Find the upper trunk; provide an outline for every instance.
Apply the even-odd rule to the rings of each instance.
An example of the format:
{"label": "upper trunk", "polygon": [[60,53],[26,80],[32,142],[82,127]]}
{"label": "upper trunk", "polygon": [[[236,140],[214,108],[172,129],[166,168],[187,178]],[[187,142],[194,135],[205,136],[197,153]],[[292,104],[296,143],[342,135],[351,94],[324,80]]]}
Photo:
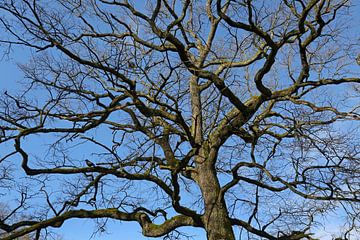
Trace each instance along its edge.
{"label": "upper trunk", "polygon": [[190,80],[191,106],[192,106],[192,133],[195,143],[202,146],[198,156],[196,158],[196,166],[198,175],[196,179],[201,190],[204,201],[205,208],[205,212],[203,217],[203,221],[207,235],[208,240],[233,240],[235,239],[231,224],[229,219],[225,202],[222,196],[220,198],[220,185],[216,173],[214,165],[217,157],[217,149],[209,150],[208,143],[203,141],[203,127],[201,99],[199,88],[197,81],[197,77],[193,76]]}

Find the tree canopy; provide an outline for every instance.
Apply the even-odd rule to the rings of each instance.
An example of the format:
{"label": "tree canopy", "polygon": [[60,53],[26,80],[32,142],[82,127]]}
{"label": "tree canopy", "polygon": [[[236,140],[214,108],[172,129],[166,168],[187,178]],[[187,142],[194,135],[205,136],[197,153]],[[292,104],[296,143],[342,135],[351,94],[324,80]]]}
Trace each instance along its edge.
{"label": "tree canopy", "polygon": [[314,239],[326,217],[333,213],[343,216],[343,226],[336,237],[355,240],[360,226],[359,82],[359,67],[356,60],[359,49],[359,29],[350,28],[352,7],[350,0],[198,0],[151,0],[145,1],[113,0],[1,0],[0,5],[0,22],[3,33],[0,37],[1,51],[10,57],[14,48],[30,52],[27,63],[18,65],[26,77],[21,81],[22,91],[4,91],[0,101],[0,146],[6,146],[0,157],[0,187],[5,194],[1,196],[0,202],[10,201],[5,214],[0,215],[1,239],[12,239],[30,234],[38,239],[46,236],[50,228],[59,228],[70,219],[95,219],[99,224],[98,231],[103,231],[108,220],[137,222],[144,236],[183,239],[181,227],[194,227],[204,229],[208,240],[260,239],[281,240]]}

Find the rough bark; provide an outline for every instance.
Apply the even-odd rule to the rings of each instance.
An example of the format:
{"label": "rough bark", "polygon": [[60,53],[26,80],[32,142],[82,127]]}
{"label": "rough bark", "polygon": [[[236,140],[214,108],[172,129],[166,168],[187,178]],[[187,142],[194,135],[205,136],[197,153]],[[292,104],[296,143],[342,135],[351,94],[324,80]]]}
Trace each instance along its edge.
{"label": "rough bark", "polygon": [[236,239],[233,232],[232,225],[228,216],[227,207],[224,199],[221,193],[220,185],[215,168],[214,162],[217,156],[216,150],[209,149],[208,143],[204,143],[204,146],[196,160],[197,166],[198,177],[197,181],[201,191],[204,203],[205,209],[204,215],[202,216],[203,224],[207,234],[207,238],[210,240],[231,240]]}

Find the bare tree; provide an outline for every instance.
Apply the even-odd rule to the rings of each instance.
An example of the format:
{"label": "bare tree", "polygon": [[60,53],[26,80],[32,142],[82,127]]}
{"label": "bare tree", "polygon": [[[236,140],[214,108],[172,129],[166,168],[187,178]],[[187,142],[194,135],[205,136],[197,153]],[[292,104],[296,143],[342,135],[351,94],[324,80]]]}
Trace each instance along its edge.
{"label": "bare tree", "polygon": [[141,1],[113,0],[2,0],[0,4],[2,26],[6,34],[2,34],[1,43],[5,52],[18,46],[31,51],[29,62],[20,66],[26,77],[23,81],[24,91],[3,93],[0,110],[1,144],[15,143],[0,163],[5,166],[10,163],[15,166],[13,176],[24,174],[23,178],[13,179],[15,186],[21,186],[29,192],[13,210],[17,212],[27,212],[31,218],[20,221],[0,218],[0,229],[9,233],[4,239],[13,239],[30,233],[45,231],[50,227],[60,228],[65,221],[75,218],[98,219],[100,232],[109,220],[138,222],[144,236],[153,237],[181,238],[180,226],[203,228],[209,240],[233,240],[238,230],[240,239],[313,239],[323,218],[334,212],[345,216],[344,230],[338,235],[350,240],[359,229],[360,185],[358,123],[360,117],[358,101],[359,73],[356,59],[359,43],[350,27],[352,6],[349,0],[225,0],[190,1],[162,0]]}

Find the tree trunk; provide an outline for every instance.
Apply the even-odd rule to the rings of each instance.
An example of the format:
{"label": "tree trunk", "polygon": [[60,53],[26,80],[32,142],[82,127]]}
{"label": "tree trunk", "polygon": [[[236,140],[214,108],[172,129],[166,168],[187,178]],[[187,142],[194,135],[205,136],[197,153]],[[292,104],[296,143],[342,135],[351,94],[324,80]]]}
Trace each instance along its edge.
{"label": "tree trunk", "polygon": [[206,213],[204,217],[205,224],[205,228],[207,235],[207,239],[210,240],[235,240],[235,237],[233,231],[232,226],[228,218],[227,210],[224,202],[220,202],[218,203],[212,204],[209,210],[209,207],[206,207]]}
{"label": "tree trunk", "polygon": [[203,141],[203,137],[202,126],[203,122],[201,109],[202,109],[200,97],[199,87],[197,83],[197,77],[193,76],[190,81],[190,85],[192,112],[192,132],[196,144],[202,145],[199,154],[196,158],[196,164],[198,175],[197,181],[201,190],[204,201],[205,209],[205,213],[203,217],[203,221],[207,235],[207,240],[235,240],[232,226],[229,219],[225,202],[222,196],[220,198],[220,186],[214,166],[217,158],[217,149],[209,150],[209,143]]}
{"label": "tree trunk", "polygon": [[235,238],[231,223],[229,219],[226,204],[224,198],[220,194],[220,185],[218,180],[213,162],[211,158],[208,154],[202,155],[208,157],[204,158],[199,157],[197,166],[198,172],[198,178],[197,180],[203,196],[205,208],[205,212],[203,218],[205,229],[207,233],[207,240],[235,240]]}

